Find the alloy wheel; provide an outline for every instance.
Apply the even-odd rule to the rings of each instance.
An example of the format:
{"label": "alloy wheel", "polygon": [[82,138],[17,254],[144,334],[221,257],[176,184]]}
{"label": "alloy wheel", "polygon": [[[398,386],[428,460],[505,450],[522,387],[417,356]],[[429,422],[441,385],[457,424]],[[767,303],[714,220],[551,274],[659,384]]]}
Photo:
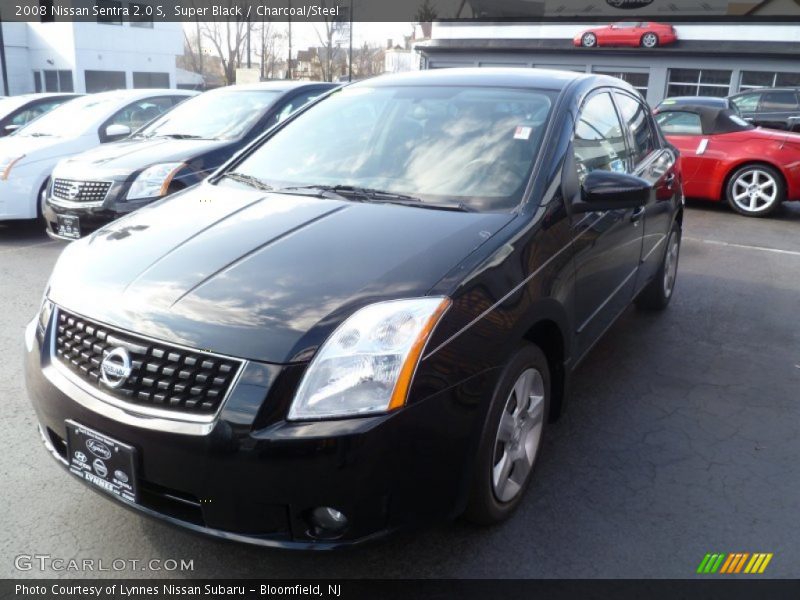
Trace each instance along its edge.
{"label": "alloy wheel", "polygon": [[664,262],[664,279],[663,283],[664,289],[664,294],[666,298],[670,297],[673,291],[675,282],[677,275],[679,252],[680,245],[678,235],[673,231],[670,236]]}
{"label": "alloy wheel", "polygon": [[501,416],[495,441],[492,474],[493,491],[500,502],[508,502],[514,499],[521,491],[533,467],[539,446],[544,424],[545,402],[544,381],[540,372],[534,368],[529,368],[522,373],[515,383],[508,397]]}
{"label": "alloy wheel", "polygon": [[651,48],[657,46],[658,40],[656,34],[650,32],[645,34],[642,38],[642,44],[644,47]]}
{"label": "alloy wheel", "polygon": [[582,45],[585,47],[594,47],[596,43],[596,36],[592,33],[586,33],[582,38]]}
{"label": "alloy wheel", "polygon": [[772,207],[777,200],[779,187],[777,181],[769,172],[756,168],[745,170],[737,176],[732,185],[731,192],[732,200],[743,212],[756,213],[765,211]]}

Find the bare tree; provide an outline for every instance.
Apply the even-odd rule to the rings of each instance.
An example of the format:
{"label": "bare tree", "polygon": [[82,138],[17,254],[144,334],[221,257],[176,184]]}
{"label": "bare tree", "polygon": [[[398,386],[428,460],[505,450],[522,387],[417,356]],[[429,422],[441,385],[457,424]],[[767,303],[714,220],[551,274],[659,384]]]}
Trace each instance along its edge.
{"label": "bare tree", "polygon": [[[335,19],[326,16],[321,23],[321,30],[315,26],[314,28],[320,43],[320,51],[317,53],[323,81],[333,81],[335,68],[334,63],[337,57],[341,60],[340,52],[337,52],[338,48],[334,43],[334,38],[337,34],[345,25],[343,21]],[[319,4],[326,7],[332,7],[336,4],[335,0],[320,0]]]}
{"label": "bare tree", "polygon": [[[227,84],[235,84],[236,68],[241,66],[248,32],[254,25],[249,21],[235,21],[227,20],[223,22],[204,22],[200,28],[202,36],[208,40],[219,57]],[[231,0],[228,0],[228,5],[232,4]]]}

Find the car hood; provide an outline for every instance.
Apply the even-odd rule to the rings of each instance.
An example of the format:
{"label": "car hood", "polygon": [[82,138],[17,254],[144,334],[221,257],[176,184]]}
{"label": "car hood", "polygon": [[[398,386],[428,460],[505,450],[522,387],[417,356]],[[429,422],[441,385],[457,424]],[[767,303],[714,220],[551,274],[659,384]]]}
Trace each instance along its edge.
{"label": "car hood", "polygon": [[50,280],[49,297],[58,305],[89,318],[146,336],[232,356],[275,363],[307,360],[338,324],[360,307],[375,301],[425,295],[441,278],[512,219],[513,215],[468,213],[260,192],[203,184],[138,211],[65,248]]}
{"label": "car hood", "polygon": [[25,155],[24,162],[31,162],[57,156],[62,152],[64,147],[70,146],[74,143],[76,138],[64,138],[53,136],[29,136],[13,135],[0,138],[0,157]]}
{"label": "car hood", "polygon": [[99,171],[105,173],[110,172],[124,175],[131,174],[148,166],[166,162],[185,162],[205,153],[227,145],[231,141],[209,140],[182,140],[162,138],[148,140],[142,139],[125,140],[102,145],[64,160],[59,167],[59,173],[66,176],[67,169],[71,178],[96,178]]}

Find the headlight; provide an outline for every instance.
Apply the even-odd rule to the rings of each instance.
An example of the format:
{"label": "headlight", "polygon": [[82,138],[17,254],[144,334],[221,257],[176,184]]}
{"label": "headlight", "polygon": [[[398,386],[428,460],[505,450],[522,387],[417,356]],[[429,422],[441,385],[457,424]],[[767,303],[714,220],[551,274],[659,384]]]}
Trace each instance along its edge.
{"label": "headlight", "polygon": [[173,178],[179,169],[184,166],[184,163],[164,163],[149,167],[142,171],[131,186],[127,194],[127,199],[134,199],[160,197],[165,195]]}
{"label": "headlight", "polygon": [[46,329],[52,314],[53,309],[54,305],[46,296],[43,300],[39,313],[38,318],[38,329],[39,333],[43,335]]}
{"label": "headlight", "polygon": [[315,419],[386,412],[404,405],[412,377],[424,348],[435,326],[452,302],[448,298],[432,297],[381,302],[360,309],[336,329],[315,355],[302,380],[288,415],[289,420]]}
{"label": "headlight", "polygon": [[17,155],[15,156],[9,156],[0,158],[0,180],[7,180],[13,166],[26,155]]}

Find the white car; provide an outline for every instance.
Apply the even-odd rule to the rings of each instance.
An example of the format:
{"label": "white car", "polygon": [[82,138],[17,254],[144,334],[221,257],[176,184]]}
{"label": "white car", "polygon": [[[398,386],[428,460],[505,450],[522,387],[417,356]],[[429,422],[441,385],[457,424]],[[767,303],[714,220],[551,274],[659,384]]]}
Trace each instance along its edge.
{"label": "white car", "polygon": [[132,89],[97,93],[75,99],[51,111],[10,135],[0,139],[0,220],[36,218],[41,215],[41,200],[53,168],[60,159],[89,149],[104,143],[121,139],[197,92],[173,89]]}

